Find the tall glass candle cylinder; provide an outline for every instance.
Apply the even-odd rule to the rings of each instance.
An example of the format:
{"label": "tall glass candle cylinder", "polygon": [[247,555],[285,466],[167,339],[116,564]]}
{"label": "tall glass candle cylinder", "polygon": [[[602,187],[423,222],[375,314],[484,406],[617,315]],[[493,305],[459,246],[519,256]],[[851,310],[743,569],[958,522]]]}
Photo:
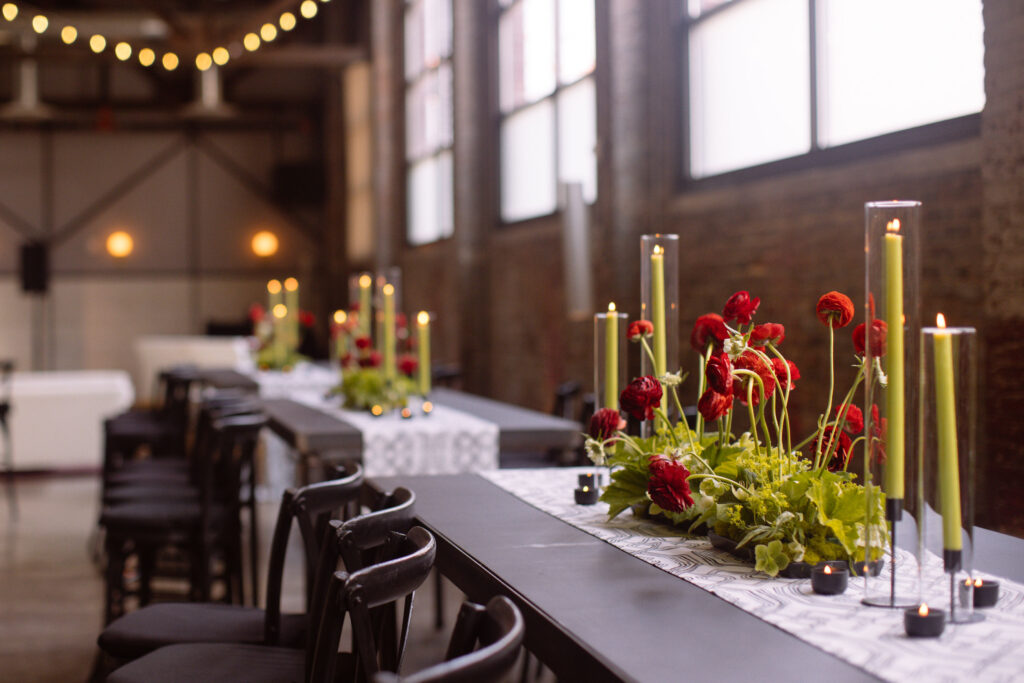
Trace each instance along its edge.
{"label": "tall glass candle cylinder", "polygon": [[[678,355],[679,335],[679,309],[678,234],[651,234],[641,236],[641,318],[652,321],[654,332],[650,344],[654,359],[653,365],[646,353],[642,353],[641,374],[659,377],[668,372],[679,371]],[[668,413],[673,408],[666,391],[662,399],[662,408]],[[650,426],[645,422],[645,434]]]}
{"label": "tall glass candle cylinder", "polygon": [[605,313],[597,313],[594,317],[594,379],[595,405],[597,409],[604,408],[619,409],[619,395],[626,383],[627,367],[626,335],[628,315],[615,309],[613,304],[609,304],[609,310]]}
{"label": "tall glass candle cylinder", "polygon": [[350,308],[356,312],[357,318],[356,336],[371,336],[373,280],[371,273],[365,272],[360,272],[349,277],[349,300]]}
{"label": "tall glass candle cylinder", "polygon": [[868,604],[890,607],[915,605],[917,584],[912,566],[905,575],[893,547],[898,543],[899,525],[905,507],[915,507],[907,492],[915,485],[918,414],[914,409],[917,405],[917,383],[908,380],[917,369],[919,352],[917,345],[905,341],[916,339],[921,327],[920,308],[920,258],[921,250],[920,201],[892,200],[865,204],[865,287],[860,327],[854,331],[855,345],[863,360],[865,438],[862,461],[852,469],[862,471],[869,514],[882,505],[889,530],[888,537],[868,537],[865,554],[873,558],[885,556],[894,569],[888,582],[866,580],[864,601]]}
{"label": "tall glass candle cylinder", "polygon": [[[919,548],[918,558],[926,577],[922,585],[922,600],[934,605],[949,604],[948,619],[953,622],[969,622],[975,620],[973,609],[974,488],[977,410],[977,337],[975,329],[970,327],[947,327],[940,313],[935,326],[923,328],[920,335],[919,411],[921,418],[919,457],[923,465],[921,512],[916,516],[919,538],[925,541]],[[927,574],[928,568],[938,564],[927,561],[931,553],[941,556],[942,573]],[[941,529],[941,533],[929,533],[932,523]]]}

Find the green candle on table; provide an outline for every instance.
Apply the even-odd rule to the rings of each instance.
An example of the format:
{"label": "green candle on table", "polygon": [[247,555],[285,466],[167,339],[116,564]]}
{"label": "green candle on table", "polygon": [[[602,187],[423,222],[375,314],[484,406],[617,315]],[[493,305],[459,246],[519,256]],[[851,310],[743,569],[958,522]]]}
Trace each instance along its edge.
{"label": "green candle on table", "polygon": [[396,377],[396,351],[394,286],[388,282],[382,287],[384,313],[382,322],[383,350],[384,376],[392,379]]}
{"label": "green candle on table", "polygon": [[[654,376],[659,379],[666,371],[666,358],[667,354],[666,343],[665,281],[664,272],[664,249],[659,245],[655,245],[652,250],[651,259],[651,306],[652,322],[654,329],[653,336]],[[662,395],[661,406],[663,410],[667,410],[668,400],[667,392]]]}
{"label": "green candle on table", "polygon": [[272,309],[273,323],[273,335],[272,348],[276,363],[279,368],[283,366],[286,360],[287,354],[287,346],[285,338],[285,320],[288,313],[287,307],[282,303],[276,303]]}
{"label": "green candle on table", "polygon": [[347,338],[344,328],[348,318],[347,313],[343,310],[339,309],[334,312],[333,316],[334,326],[334,338],[331,347],[333,361],[339,361],[344,355],[346,350]]}
{"label": "green candle on table", "polygon": [[884,486],[886,495],[891,499],[903,499],[905,486],[904,477],[905,447],[905,397],[902,244],[899,219],[894,219],[887,224],[885,237],[886,317],[888,346],[887,361],[888,386],[887,391],[887,425],[886,461],[884,473]]}
{"label": "green candle on table", "polygon": [[608,313],[606,318],[605,335],[605,355],[604,400],[603,404],[604,408],[618,409],[618,372],[619,368],[618,351],[618,316],[614,302],[608,304]]}
{"label": "green candle on table", "polygon": [[285,297],[285,303],[287,310],[286,326],[288,331],[288,341],[290,348],[294,350],[298,348],[299,344],[299,285],[297,279],[293,277],[289,277],[284,281]]}
{"label": "green candle on table", "polygon": [[420,311],[417,316],[418,346],[418,375],[419,393],[425,397],[429,395],[431,387],[431,374],[430,327],[430,314],[425,311]]}
{"label": "green candle on table", "polygon": [[[948,550],[962,550],[959,471],[952,344],[952,333],[943,331],[934,333],[934,352],[937,438],[939,473],[940,499],[943,524],[943,549]],[[945,319],[940,313],[937,318],[937,327],[945,329]]]}
{"label": "green candle on table", "polygon": [[359,278],[359,283],[360,293],[358,319],[359,331],[360,336],[370,336],[371,306],[371,291],[372,279],[368,274],[364,273]]}

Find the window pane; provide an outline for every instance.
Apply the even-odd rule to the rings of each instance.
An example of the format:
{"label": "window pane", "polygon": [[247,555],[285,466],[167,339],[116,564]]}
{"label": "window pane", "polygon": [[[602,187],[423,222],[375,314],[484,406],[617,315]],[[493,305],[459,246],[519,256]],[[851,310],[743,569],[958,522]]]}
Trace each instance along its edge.
{"label": "window pane", "polygon": [[424,63],[429,68],[436,66],[440,61],[451,55],[451,37],[452,21],[450,0],[423,0],[424,26]]}
{"label": "window pane", "polygon": [[445,62],[437,70],[426,73],[407,90],[406,101],[406,135],[407,159],[412,160],[420,158],[452,144],[452,72],[450,62]]}
{"label": "window pane", "polygon": [[555,86],[555,3],[550,0],[522,0],[503,13],[500,20],[499,33],[499,59],[500,103],[502,111],[509,111],[521,105],[535,101],[551,93]]}
{"label": "window pane", "polygon": [[559,79],[560,83],[570,83],[593,71],[595,63],[595,35],[594,0],[558,0],[558,23]]}
{"label": "window pane", "polygon": [[981,0],[823,0],[819,23],[818,52],[821,61],[819,69],[819,145],[835,145],[981,111],[984,105],[983,26]]}
{"label": "window pane", "polygon": [[411,166],[408,175],[408,242],[413,245],[425,244],[451,235],[453,226],[452,217],[452,175],[451,152],[425,159]]}
{"label": "window pane", "polygon": [[690,17],[695,18],[713,9],[730,1],[731,0],[684,0],[687,6]]}
{"label": "window pane", "polygon": [[509,222],[552,213],[556,207],[556,190],[554,160],[554,116],[553,102],[549,99],[511,115],[503,121],[501,132],[501,212],[503,221]]}
{"label": "window pane", "polygon": [[413,79],[424,67],[424,27],[423,0],[415,0],[407,6],[404,23],[404,46],[405,76],[407,80]]}
{"label": "window pane", "polygon": [[748,0],[720,12],[693,27],[690,34],[690,151],[691,175],[702,177],[804,153],[810,150],[809,37],[807,0]]}
{"label": "window pane", "polygon": [[580,182],[583,186],[583,197],[590,204],[596,197],[596,104],[594,83],[593,78],[587,78],[559,93],[557,102],[558,110],[559,180],[565,182]]}

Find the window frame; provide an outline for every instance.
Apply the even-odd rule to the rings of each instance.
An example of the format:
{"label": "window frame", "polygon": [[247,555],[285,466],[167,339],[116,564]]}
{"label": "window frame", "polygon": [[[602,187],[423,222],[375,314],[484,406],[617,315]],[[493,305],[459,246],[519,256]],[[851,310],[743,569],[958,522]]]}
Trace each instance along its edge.
{"label": "window frame", "polygon": [[[489,23],[492,31],[492,73],[496,74],[492,96],[492,109],[495,113],[494,130],[494,144],[498,185],[495,205],[496,221],[499,227],[527,225],[559,215],[561,211],[558,199],[558,186],[561,168],[560,141],[560,120],[561,108],[558,103],[559,95],[588,79],[592,79],[594,84],[595,104],[594,110],[596,131],[598,115],[597,68],[598,54],[601,49],[598,39],[598,0],[590,0],[594,6],[594,39],[595,56],[593,69],[569,82],[560,83],[559,74],[561,51],[559,41],[560,18],[559,5],[562,0],[555,0],[553,12],[555,41],[554,60],[554,88],[542,97],[519,104],[504,112],[501,107],[501,65],[500,30],[502,16],[523,0],[510,0],[505,6],[498,0],[494,0],[492,7],[493,14]],[[506,221],[502,211],[503,175],[502,135],[504,122],[514,115],[548,100],[552,103],[553,144],[552,149],[556,204],[551,212]],[[595,155],[595,200],[586,204],[592,207],[596,202],[600,187],[600,169]]]}
{"label": "window frame", "polygon": [[979,136],[981,131],[981,111],[829,147],[821,147],[818,140],[818,107],[817,0],[808,0],[809,44],[810,124],[811,146],[807,153],[694,179],[690,172],[691,143],[689,36],[692,27],[712,17],[751,0],[730,0],[703,13],[697,18],[690,17],[683,0],[674,0],[672,11],[672,33],[674,41],[674,63],[678,70],[674,79],[677,111],[682,113],[676,129],[680,135],[675,166],[676,186],[681,192],[722,187],[782,174],[845,164],[921,147],[946,143]]}

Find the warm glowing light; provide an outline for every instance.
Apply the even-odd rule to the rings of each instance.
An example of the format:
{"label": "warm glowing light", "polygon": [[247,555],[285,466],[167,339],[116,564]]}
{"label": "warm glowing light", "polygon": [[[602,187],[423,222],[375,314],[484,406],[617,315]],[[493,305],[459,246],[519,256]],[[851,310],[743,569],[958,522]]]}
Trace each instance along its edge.
{"label": "warm glowing light", "polygon": [[260,29],[260,36],[264,42],[270,42],[276,39],[277,35],[277,29],[275,25],[270,23],[265,23]]}
{"label": "warm glowing light", "polygon": [[936,317],[936,326],[940,328],[946,328],[946,321],[944,315],[940,312]]}
{"label": "warm glowing light", "polygon": [[131,57],[132,49],[128,43],[124,42],[118,42],[114,49],[114,53],[117,58],[122,61],[126,61]]}
{"label": "warm glowing light", "polygon": [[212,59],[217,65],[222,66],[228,62],[230,58],[230,53],[225,47],[216,47],[212,53]]}
{"label": "warm glowing light", "polygon": [[106,248],[108,253],[115,258],[124,258],[128,256],[132,253],[134,246],[133,238],[126,231],[115,231],[109,235],[106,241]]}
{"label": "warm glowing light", "polygon": [[926,617],[929,613],[929,609],[927,603],[922,603],[918,610],[918,614],[922,617]]}
{"label": "warm glowing light", "polygon": [[155,52],[149,48],[143,48],[139,53],[138,58],[141,65],[147,67],[152,65],[155,61]]}
{"label": "warm glowing light", "polygon": [[832,569],[830,565],[826,565],[823,570],[824,574],[829,575],[833,574],[832,573]]}
{"label": "warm glowing light", "polygon": [[359,283],[360,287],[364,288],[368,288],[371,284],[371,279],[369,275],[363,274],[359,279]]}
{"label": "warm glowing light", "polygon": [[379,405],[374,405],[371,409],[371,413],[375,416],[381,416],[383,413],[383,408]]}
{"label": "warm glowing light", "polygon": [[74,26],[68,25],[62,28],[60,35],[61,39],[64,43],[70,45],[76,41],[78,34],[77,30]]}
{"label": "warm glowing light", "polygon": [[166,71],[173,71],[179,66],[179,59],[176,54],[172,52],[168,52],[163,55],[161,62]]}
{"label": "warm glowing light", "polygon": [[317,13],[318,9],[316,3],[312,0],[304,0],[300,6],[300,12],[303,17],[307,19],[313,18]]}
{"label": "warm glowing light", "polygon": [[281,290],[281,283],[278,279],[273,279],[268,282],[267,287],[268,293],[273,294],[278,294]]}
{"label": "warm glowing light", "polygon": [[2,10],[3,17],[8,21],[13,21],[17,17],[18,13],[18,7],[13,3],[8,2],[3,5]]}
{"label": "warm glowing light", "polygon": [[213,64],[213,60],[209,53],[202,52],[197,55],[195,59],[195,66],[201,71],[207,71]]}
{"label": "warm glowing light", "polygon": [[616,306],[614,302],[610,302],[608,306],[608,309],[609,313],[615,312],[616,310]]}
{"label": "warm glowing light", "polygon": [[246,50],[250,51],[254,51],[258,49],[260,45],[260,39],[257,34],[250,32],[245,35],[243,39],[243,44]]}
{"label": "warm glowing light", "polygon": [[282,319],[286,317],[288,312],[285,304],[279,303],[274,306],[272,310],[274,317],[278,319]]}
{"label": "warm glowing light", "polygon": [[659,245],[655,245],[652,252],[653,254],[658,255],[662,254],[665,250]]}
{"label": "warm glowing light", "polygon": [[422,409],[424,413],[428,413],[432,412],[433,408],[432,402],[428,401],[424,401],[422,405]]}
{"label": "warm glowing light", "polygon": [[382,289],[382,293],[386,296],[392,296],[394,293],[394,286],[389,283],[384,285]]}
{"label": "warm glowing light", "polygon": [[46,31],[49,21],[45,15],[35,15],[32,20],[32,27],[35,32],[41,34]]}
{"label": "warm glowing light", "polygon": [[107,42],[104,36],[97,34],[95,34],[90,37],[89,44],[91,50],[97,54],[101,53],[106,47]]}
{"label": "warm glowing light", "polygon": [[334,322],[339,325],[344,325],[347,320],[347,313],[343,310],[338,310],[334,311],[333,318]]}
{"label": "warm glowing light", "polygon": [[296,27],[297,20],[294,14],[286,11],[282,13],[279,19],[279,24],[282,30],[286,31],[290,31]]}
{"label": "warm glowing light", "polygon": [[412,414],[411,410],[407,407],[406,407],[401,410],[401,416],[404,418],[411,418]]}
{"label": "warm glowing light", "polygon": [[256,233],[251,240],[251,249],[256,256],[263,257],[268,257],[274,255],[278,250],[279,244],[277,236],[272,232],[267,230],[263,230]]}
{"label": "warm glowing light", "polygon": [[425,326],[429,324],[430,318],[430,314],[426,311],[420,311],[417,315],[417,323],[421,326]]}
{"label": "warm glowing light", "polygon": [[585,493],[589,492],[589,486],[583,486],[582,488],[582,492]]}
{"label": "warm glowing light", "polygon": [[284,282],[284,288],[288,291],[296,291],[298,288],[298,283],[297,279],[293,277],[288,277]]}
{"label": "warm glowing light", "polygon": [[974,586],[977,587],[981,587],[983,584],[983,580],[979,578],[974,581]]}
{"label": "warm glowing light", "polygon": [[886,228],[888,232],[900,232],[901,223],[898,218],[892,220],[887,223]]}

